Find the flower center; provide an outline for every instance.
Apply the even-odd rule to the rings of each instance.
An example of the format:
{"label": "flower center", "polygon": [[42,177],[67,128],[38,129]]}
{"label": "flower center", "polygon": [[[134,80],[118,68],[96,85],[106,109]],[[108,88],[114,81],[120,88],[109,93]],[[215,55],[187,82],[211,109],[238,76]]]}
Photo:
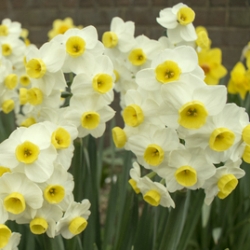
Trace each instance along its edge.
{"label": "flower center", "polygon": [[12,54],[12,49],[10,45],[8,44],[2,44],[2,53],[4,56],[8,56]]}
{"label": "flower center", "polygon": [[123,112],[123,118],[125,123],[130,126],[135,127],[140,125],[144,120],[144,115],[142,110],[141,107],[135,104],[132,104],[126,107],[125,108]]}
{"label": "flower center", "polygon": [[94,112],[87,112],[83,113],[83,114],[81,118],[81,123],[82,127],[86,128],[87,129],[94,129],[99,125],[100,119],[100,115],[96,112],[92,111]]}
{"label": "flower center", "polygon": [[6,88],[10,90],[12,90],[17,86],[18,78],[16,74],[10,74],[5,78],[4,83]]}
{"label": "flower center", "polygon": [[106,93],[110,90],[112,89],[113,84],[113,80],[111,76],[107,74],[103,73],[102,73],[95,75],[95,76],[92,81],[92,85],[95,91],[96,91],[101,94],[105,94]]}
{"label": "flower center", "polygon": [[210,71],[210,66],[207,64],[203,64],[199,66],[203,69],[203,70],[205,74],[205,75],[209,73]]}
{"label": "flower center", "polygon": [[20,124],[20,126],[27,127],[28,127],[36,123],[36,121],[34,117],[30,117],[26,119]]}
{"label": "flower center", "polygon": [[1,107],[3,112],[6,114],[10,113],[14,108],[15,106],[15,102],[11,99],[7,100],[6,100],[2,103]]}
{"label": "flower center", "polygon": [[204,105],[199,101],[191,101],[182,106],[179,110],[179,117],[178,121],[180,125],[186,128],[191,129],[197,129],[201,127],[205,124],[208,113]]}
{"label": "flower center", "polygon": [[146,55],[143,51],[142,49],[138,48],[139,49],[135,49],[131,51],[128,57],[130,62],[134,65],[136,66],[140,66],[144,64],[145,63],[147,59]]}
{"label": "flower center", "polygon": [[158,206],[160,203],[161,197],[160,193],[156,190],[150,190],[144,194],[143,199],[148,203],[153,206]]}
{"label": "flower center", "polygon": [[137,195],[138,194],[140,193],[140,190],[137,186],[137,182],[133,179],[129,179],[129,181],[128,181],[131,186]]}
{"label": "flower center", "polygon": [[7,36],[9,32],[8,31],[8,27],[5,25],[0,25],[0,36]]}
{"label": "flower center", "polygon": [[214,130],[210,136],[209,143],[210,148],[214,150],[219,152],[224,151],[228,149],[233,145],[235,138],[235,137],[234,133],[230,130],[226,128],[218,128]]}
{"label": "flower center", "polygon": [[153,167],[160,165],[162,162],[164,158],[164,153],[163,149],[159,146],[155,144],[152,144],[148,145],[144,153],[144,160],[150,165],[155,166]]}
{"label": "flower center", "polygon": [[127,141],[127,138],[126,134],[123,129],[122,129],[118,127],[114,127],[112,130],[112,136],[114,143],[117,148],[123,148],[123,147]]}
{"label": "flower center", "polygon": [[238,181],[234,175],[232,174],[229,174],[222,176],[219,180],[217,184],[218,187],[220,191],[219,190],[218,197],[221,199],[223,199],[227,197],[236,187],[238,183]]}
{"label": "flower center", "polygon": [[157,66],[155,69],[155,73],[157,81],[162,82],[160,83],[165,84],[169,82],[178,80],[180,76],[181,72],[181,70],[178,65],[178,64],[173,61],[165,61]]}
{"label": "flower center", "polygon": [[32,59],[26,63],[26,72],[29,77],[37,79],[41,78],[45,75],[46,71],[46,66],[44,62],[41,59],[35,58],[33,59]]}
{"label": "flower center", "polygon": [[11,172],[11,170],[10,169],[6,167],[0,166],[0,177],[5,173]]}
{"label": "flower center", "polygon": [[78,57],[82,55],[85,51],[86,42],[80,37],[78,36],[73,36],[69,38],[66,43],[66,50],[69,55],[73,57]]}
{"label": "flower center", "polygon": [[4,248],[8,243],[10,239],[11,235],[11,231],[6,225],[2,224],[0,224],[0,249]]}
{"label": "flower center", "polygon": [[175,173],[175,177],[177,182],[181,185],[185,187],[189,187],[195,185],[197,181],[197,174],[195,169],[190,166],[183,166],[179,168],[178,168]]}
{"label": "flower center", "polygon": [[87,222],[85,218],[81,217],[77,217],[73,219],[70,223],[68,228],[70,232],[74,235],[80,234],[87,226],[88,223]]}
{"label": "flower center", "polygon": [[25,141],[25,142],[17,146],[15,153],[16,157],[19,162],[22,162],[26,164],[30,164],[36,161],[39,155],[40,151],[38,147],[34,144],[28,141]]}
{"label": "flower center", "polygon": [[47,231],[48,225],[47,221],[45,219],[41,218],[37,217],[39,218],[33,218],[35,219],[31,220],[30,224],[29,224],[31,232],[34,234],[39,235],[45,233]]}
{"label": "flower center", "polygon": [[43,95],[42,91],[38,88],[32,88],[27,91],[27,100],[30,104],[34,106],[39,105],[43,102]]}
{"label": "flower center", "polygon": [[21,194],[17,192],[13,192],[4,199],[4,206],[7,211],[13,214],[19,214],[23,212],[25,210],[26,206],[25,200],[22,194]]}
{"label": "flower center", "polygon": [[64,24],[60,26],[58,30],[59,35],[60,34],[64,34],[70,27],[67,25]]}
{"label": "flower center", "polygon": [[30,84],[30,80],[28,76],[26,75],[22,75],[20,78],[20,83],[24,86],[28,86]]}
{"label": "flower center", "polygon": [[52,143],[56,149],[63,149],[68,148],[71,142],[71,138],[69,132],[63,128],[59,128],[53,132],[52,135],[51,139]]}
{"label": "flower center", "polygon": [[116,33],[109,31],[110,32],[105,32],[102,37],[102,41],[105,47],[107,48],[111,48],[115,47],[118,43],[118,38],[116,34]]}
{"label": "flower center", "polygon": [[250,145],[250,124],[248,125],[243,129],[242,134],[242,138],[245,143],[249,145]]}
{"label": "flower center", "polygon": [[188,24],[193,22],[195,17],[195,13],[191,8],[187,7],[183,7],[181,8],[180,8],[177,14],[177,18],[178,22],[182,25],[188,25]]}
{"label": "flower center", "polygon": [[44,191],[44,197],[49,203],[54,204],[60,203],[64,198],[65,196],[65,190],[63,186],[59,185],[49,185]]}

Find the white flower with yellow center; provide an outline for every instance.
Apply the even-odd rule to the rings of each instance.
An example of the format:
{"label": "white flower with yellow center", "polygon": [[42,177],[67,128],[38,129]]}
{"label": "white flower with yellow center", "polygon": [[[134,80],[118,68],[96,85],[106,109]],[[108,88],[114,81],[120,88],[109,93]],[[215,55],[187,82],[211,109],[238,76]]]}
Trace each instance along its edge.
{"label": "white flower with yellow center", "polygon": [[20,37],[22,31],[20,23],[15,21],[13,22],[8,18],[6,18],[2,20],[0,27],[0,40],[8,36],[13,36],[17,38]]}
{"label": "white flower with yellow center", "polygon": [[47,93],[43,91],[45,90],[36,85],[33,85],[35,86],[28,89],[26,88],[20,88],[19,91],[19,100],[21,105],[23,105],[23,113],[27,115],[28,114],[34,112],[32,113],[37,113],[43,109],[44,108],[51,108],[51,109],[55,108],[59,108],[61,104],[61,91],[57,89],[52,90],[49,94],[45,94]]}
{"label": "white flower with yellow center", "polygon": [[71,87],[72,94],[76,97],[88,96],[93,94],[97,94],[105,99],[109,103],[113,102],[114,96],[113,89],[114,85],[115,77],[112,61],[107,56],[103,55],[96,57],[93,61],[89,60],[89,66],[81,69],[81,73],[80,73],[74,77]]}
{"label": "white flower with yellow center", "polygon": [[136,162],[133,163],[133,167],[134,168],[130,169],[130,177],[131,177],[128,182],[129,182],[129,183],[137,195],[138,194],[140,193],[140,189],[138,188],[138,184],[141,178],[141,172],[139,164]]}
{"label": "white flower with yellow center", "polygon": [[50,238],[54,238],[56,233],[56,222],[60,220],[63,214],[62,210],[58,207],[47,203],[43,203],[43,206],[37,210],[36,211],[35,215],[30,219],[24,222],[29,224],[30,231],[34,234],[36,235],[40,235],[46,233]]}
{"label": "white flower with yellow center", "polygon": [[206,156],[203,150],[197,149],[193,149],[187,150],[184,149],[180,150],[174,150],[170,155],[169,166],[165,170],[164,177],[166,181],[167,189],[168,187],[169,192],[175,192],[176,190],[180,190],[184,188],[192,189],[192,190],[200,188],[204,183],[208,179],[215,174],[215,168],[213,164],[207,160]]}
{"label": "white flower with yellow center", "polygon": [[195,77],[190,75],[189,77],[189,81],[185,82],[181,82],[177,84],[169,84],[163,89],[162,96],[164,100],[164,104],[162,106],[163,110],[162,111],[166,116],[166,125],[175,129],[180,126],[183,128],[190,130],[196,130],[202,127],[206,124],[208,117],[216,115],[221,112],[225,105],[227,96],[227,92],[225,86],[209,86],[199,79]]}
{"label": "white flower with yellow center", "polygon": [[160,205],[164,207],[171,207],[175,208],[175,204],[168,192],[167,188],[162,184],[157,182],[154,182],[147,177],[142,177],[144,178],[141,178],[138,184],[138,188],[139,188],[143,196],[143,199],[148,203],[153,206],[158,206]]}
{"label": "white flower with yellow center", "polygon": [[138,162],[143,166],[148,169],[152,170],[162,177],[165,176],[165,169],[168,165],[169,155],[171,151],[180,148],[179,139],[175,130],[168,128],[158,128],[153,125],[146,125],[140,128],[141,132],[136,135],[133,135],[128,138],[128,147],[137,157]]}
{"label": "white flower with yellow center", "polygon": [[65,56],[65,52],[62,46],[55,42],[49,42],[44,44],[40,47],[42,48],[38,49],[32,46],[27,48],[26,57],[26,62],[25,66],[27,75],[35,81],[39,86],[42,90],[44,92],[48,95],[52,92],[53,88],[58,90],[66,88],[66,82],[63,73],[61,69],[62,68]]}
{"label": "white flower with yellow center", "polygon": [[238,124],[237,128],[239,132],[240,130],[241,132],[241,139],[232,146],[229,149],[227,155],[232,161],[236,161],[241,158],[245,161],[245,162],[250,163],[250,131],[249,116],[244,107],[238,107],[237,115],[239,115],[236,117]]}
{"label": "white flower with yellow center", "polygon": [[65,115],[65,119],[70,119],[75,126],[77,127],[78,131],[78,136],[81,138],[86,136],[89,134],[96,138],[102,136],[106,128],[106,122],[110,120],[115,115],[115,111],[109,106],[98,96],[94,95],[95,96],[89,96],[81,99],[77,98],[71,98],[70,106]]}
{"label": "white flower with yellow center", "polygon": [[[3,250],[18,250],[18,246],[20,242],[21,238],[21,234],[19,233],[13,232],[13,234],[12,232],[9,240],[6,246],[0,249]],[[1,239],[0,242],[2,242]]]}
{"label": "white flower with yellow center", "polygon": [[[201,76],[200,70],[198,64],[198,59],[196,51],[192,48],[187,46],[180,46],[173,49],[167,49],[163,50],[160,54],[153,59],[150,68],[143,69],[139,71],[136,75],[136,81],[139,86],[143,89],[151,91],[160,91],[163,86],[167,86],[171,82],[177,82],[185,80],[187,75],[188,74],[192,73],[196,75],[200,78]],[[205,75],[202,73],[203,77]]]}
{"label": "white flower with yellow center", "polygon": [[70,239],[76,235],[77,235],[84,231],[88,224],[87,220],[90,214],[89,207],[90,209],[90,204],[89,200],[85,199],[80,203],[75,202],[75,201],[71,203],[63,216],[63,218],[59,220],[56,226],[56,228],[57,234],[61,234],[65,239]]}
{"label": "white flower with yellow center", "polygon": [[110,31],[104,32],[102,36],[102,42],[105,48],[105,53],[113,59],[117,60],[121,56],[121,52],[125,53],[129,51],[133,46],[135,41],[134,40],[134,35],[135,27],[134,22],[130,21],[125,22],[119,17],[114,17],[111,22],[110,27]]}
{"label": "white flower with yellow center", "polygon": [[159,41],[151,39],[144,35],[140,35],[135,38],[135,44],[129,52],[127,52],[127,65],[129,69],[136,73],[138,70],[149,67],[153,58],[163,49],[163,47]]}
{"label": "white flower with yellow center", "polygon": [[50,135],[45,126],[41,123],[37,123],[27,128],[23,127],[18,128],[14,131],[12,133],[9,138],[4,141],[0,144],[0,156],[0,165],[9,167],[19,172],[23,172],[31,181],[38,182],[43,182],[49,179],[53,172],[54,168],[54,160],[56,159],[57,153],[55,149],[51,144],[51,140]]}
{"label": "white flower with yellow center", "polygon": [[55,205],[64,211],[67,209],[68,205],[68,196],[72,196],[72,192],[74,187],[74,183],[72,175],[65,169],[60,165],[57,164],[51,177],[45,182],[44,183],[40,183],[39,186],[43,192],[44,199],[47,203]]}
{"label": "white flower with yellow center", "polygon": [[14,110],[16,111],[16,114],[19,110],[19,106],[20,107],[18,100],[17,92],[13,90],[4,90],[0,96],[0,109],[3,113],[7,114]]}
{"label": "white flower with yellow center", "polygon": [[112,138],[114,143],[117,148],[123,148],[127,150],[129,150],[127,142],[128,142],[128,138],[133,135],[136,135],[140,129],[140,127],[136,127],[136,128],[128,126],[125,125],[125,126],[123,129],[117,126],[113,128],[112,129]]}
{"label": "white flower with yellow center", "polygon": [[223,110],[218,114],[214,116],[210,117],[206,125],[200,129],[193,133],[189,135],[185,138],[185,143],[186,147],[191,148],[199,147],[204,149],[208,158],[214,163],[218,163],[223,162],[230,158],[232,153],[231,149],[235,149],[232,147],[239,142],[241,138],[242,128],[238,122],[241,118],[241,108],[234,104],[226,104]]}
{"label": "white flower with yellow center", "polygon": [[141,92],[137,90],[127,90],[124,101],[124,106],[125,106],[122,112],[123,119],[126,125],[132,127],[137,127],[143,124],[154,124],[158,126],[164,127],[163,123],[161,119],[160,111],[159,106],[152,98],[148,98]]}
{"label": "white flower with yellow center", "polygon": [[63,65],[63,70],[65,73],[72,72],[76,74],[80,73],[83,68],[88,67],[89,60],[94,56],[98,56],[102,54],[104,49],[102,43],[98,39],[97,29],[93,26],[87,26],[82,29],[74,28],[68,29],[63,35],[59,35],[55,37],[52,41],[56,41],[58,44],[62,44],[62,46],[66,54],[65,59],[66,60],[62,60],[64,64]]}
{"label": "white flower with yellow center", "polygon": [[206,205],[210,205],[216,196],[218,196],[218,198],[223,199],[230,195],[233,190],[235,189],[238,184],[238,179],[242,178],[245,174],[244,170],[240,168],[240,166],[242,162],[241,160],[237,160],[236,162],[231,161],[227,161],[223,166],[216,169],[216,173],[209,179],[207,180],[203,186],[206,195],[205,200]]}
{"label": "white flower with yellow center", "polygon": [[[55,163],[61,164],[64,169],[67,170],[70,166],[73,155],[74,146],[73,144],[73,140],[78,136],[78,132],[76,127],[72,125],[63,124],[57,123],[46,121],[44,124],[48,130],[51,136],[51,144],[53,145],[57,152],[57,157],[55,161]],[[63,115],[62,111],[57,113]]]}
{"label": "white flower with yellow center", "polygon": [[31,217],[33,213],[31,210],[39,209],[42,205],[43,201],[42,192],[40,188],[35,183],[31,181],[22,173],[5,173],[0,179],[0,198],[3,202],[4,209],[8,212],[10,220],[15,220],[23,216],[28,213]]}
{"label": "white flower with yellow center", "polygon": [[20,60],[23,56],[26,48],[24,42],[18,38],[12,36],[8,36],[8,37],[0,39],[0,43],[2,52],[2,54],[6,59],[10,60],[13,64]]}
{"label": "white flower with yellow center", "polygon": [[192,22],[194,21],[195,17],[195,13],[191,8],[186,5],[182,3],[177,4],[171,8],[166,8],[160,11],[159,15],[161,16],[157,18],[156,17],[157,22],[162,26],[166,28],[167,28],[167,34],[169,38],[172,43],[178,43],[182,41],[195,41],[197,38],[196,32]]}

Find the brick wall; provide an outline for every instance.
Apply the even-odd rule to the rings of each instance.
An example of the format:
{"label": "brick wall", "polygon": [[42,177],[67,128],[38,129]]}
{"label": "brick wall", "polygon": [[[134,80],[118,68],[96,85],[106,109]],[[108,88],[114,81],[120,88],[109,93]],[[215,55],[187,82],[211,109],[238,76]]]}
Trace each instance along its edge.
{"label": "brick wall", "polygon": [[[28,29],[30,33],[29,37],[31,41],[39,46],[47,41],[47,33],[51,28],[53,20],[57,18],[62,19],[66,17],[72,17],[76,25],[94,25],[97,29],[100,37],[104,31],[108,30],[112,17],[119,16],[125,20],[131,20],[135,22],[136,28],[136,35],[144,34],[152,38],[156,39],[163,33],[164,29],[156,23],[156,18],[159,14],[160,10],[167,7],[171,7],[180,1],[174,0],[0,0],[0,18],[2,19],[7,17],[14,21],[20,21],[23,27]],[[250,41],[250,0],[183,0],[182,2],[193,8],[196,13],[195,26],[202,25],[206,27],[212,40],[212,46],[221,48],[223,52],[223,63],[230,70],[240,57],[242,48]]]}

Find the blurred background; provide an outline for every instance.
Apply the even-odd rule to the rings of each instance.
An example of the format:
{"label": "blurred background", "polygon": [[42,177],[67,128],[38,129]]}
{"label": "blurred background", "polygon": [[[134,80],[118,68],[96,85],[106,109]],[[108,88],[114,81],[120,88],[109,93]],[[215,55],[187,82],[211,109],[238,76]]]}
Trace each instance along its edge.
{"label": "blurred background", "polygon": [[[76,25],[82,25],[84,26],[93,25],[97,28],[100,39],[104,31],[109,30],[110,24],[113,17],[118,16],[126,21],[130,20],[135,22],[135,35],[143,34],[153,39],[157,39],[163,34],[164,30],[155,20],[159,15],[159,11],[167,7],[170,7],[182,1],[172,0],[0,0],[0,16],[1,20],[8,17],[13,21],[17,21],[21,23],[23,28],[28,29],[30,41],[38,46],[46,42],[48,38],[47,33],[52,28],[52,24],[55,19],[63,19],[67,17],[71,17]],[[212,47],[218,47],[222,49],[223,57],[223,65],[230,71],[240,58],[242,49],[250,40],[250,0],[184,0],[182,2],[190,7],[195,11],[196,15],[194,23],[195,26],[201,25],[206,27],[212,40]]]}

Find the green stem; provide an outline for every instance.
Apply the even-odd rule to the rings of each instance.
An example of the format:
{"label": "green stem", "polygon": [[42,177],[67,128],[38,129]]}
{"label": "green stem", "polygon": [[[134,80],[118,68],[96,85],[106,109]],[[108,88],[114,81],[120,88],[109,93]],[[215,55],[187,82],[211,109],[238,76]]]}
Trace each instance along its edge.
{"label": "green stem", "polygon": [[187,192],[179,191],[175,193],[175,205],[176,207],[170,211],[164,233],[163,234],[162,239],[159,250],[164,250],[168,249],[172,250],[177,249],[177,247],[179,243],[184,226],[186,218],[189,205],[190,195],[189,191]]}

